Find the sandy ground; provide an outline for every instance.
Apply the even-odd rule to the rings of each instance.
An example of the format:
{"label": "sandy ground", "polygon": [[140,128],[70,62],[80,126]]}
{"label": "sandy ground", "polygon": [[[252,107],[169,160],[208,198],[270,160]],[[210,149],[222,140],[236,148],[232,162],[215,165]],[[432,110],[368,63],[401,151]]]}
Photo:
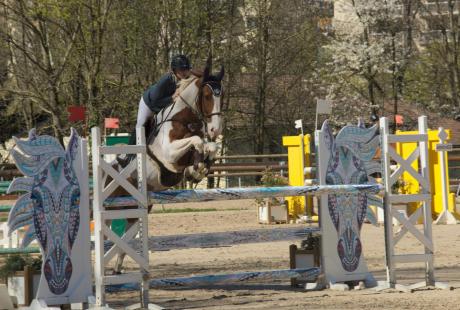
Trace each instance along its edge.
{"label": "sandy ground", "polygon": [[[309,292],[299,289],[291,288],[288,281],[269,282],[235,286],[219,286],[214,288],[155,290],[150,290],[150,301],[168,309],[355,309],[359,308],[378,309],[460,309],[460,226],[434,226],[436,277],[438,281],[448,282],[454,290],[421,289],[411,293],[403,293],[393,290],[377,292],[371,289],[349,291],[343,292],[328,290]],[[187,276],[205,274],[229,273],[260,270],[285,269],[289,267],[289,245],[294,242],[274,242],[221,248],[177,250],[151,253],[150,260],[151,274],[154,278]],[[257,223],[257,211],[253,201],[247,200],[180,205],[169,205],[165,208],[204,207],[217,209],[219,211],[164,214],[151,214],[149,220],[150,235],[170,235],[187,233],[210,232],[263,228],[270,229],[274,225],[261,225]],[[376,227],[365,223],[362,234],[364,254],[370,270],[378,280],[385,280],[383,227]],[[424,280],[423,265],[401,265],[397,272],[399,284],[411,284]],[[113,307],[120,308],[138,301],[139,293],[126,293],[108,294],[108,301]],[[423,250],[414,239],[406,236],[398,249],[403,253],[409,251],[418,252]]]}
{"label": "sandy ground", "polygon": [[[290,287],[289,281],[280,281],[196,289],[186,288],[163,290],[150,290],[150,301],[168,309],[365,309],[460,309],[460,225],[434,226],[436,279],[452,286],[453,290],[420,289],[412,293],[403,293],[393,290],[378,292],[370,289],[341,292],[330,290],[307,292],[302,289]],[[294,242],[261,243],[218,248],[177,250],[151,253],[150,258],[151,274],[154,278],[177,277],[185,277],[193,275],[226,273],[289,268],[289,245]],[[205,232],[213,232],[281,227],[287,225],[262,225],[257,223],[257,211],[255,203],[251,200],[165,205],[164,208],[214,208],[219,211],[154,214],[150,214],[149,221],[150,235],[168,235]],[[363,251],[369,268],[377,280],[385,280],[383,227],[375,227],[369,224],[365,224],[362,231]],[[424,280],[423,265],[401,265],[397,272],[399,284],[411,284]],[[107,300],[112,307],[120,309],[139,301],[139,292],[107,294]],[[402,253],[409,251],[413,253],[423,251],[414,239],[406,235],[397,249]],[[129,259],[125,265],[128,270],[134,265]],[[0,204],[13,204],[13,201],[0,201]],[[155,206],[158,211],[162,206]]]}

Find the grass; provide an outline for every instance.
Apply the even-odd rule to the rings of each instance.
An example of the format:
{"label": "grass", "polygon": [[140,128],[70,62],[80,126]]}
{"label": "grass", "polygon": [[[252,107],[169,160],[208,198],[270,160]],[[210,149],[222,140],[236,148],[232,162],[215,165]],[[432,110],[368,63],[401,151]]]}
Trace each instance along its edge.
{"label": "grass", "polygon": [[153,210],[152,213],[179,213],[200,212],[206,212],[225,211],[236,211],[249,210],[246,208],[230,208],[226,209],[206,208],[171,208],[169,209]]}

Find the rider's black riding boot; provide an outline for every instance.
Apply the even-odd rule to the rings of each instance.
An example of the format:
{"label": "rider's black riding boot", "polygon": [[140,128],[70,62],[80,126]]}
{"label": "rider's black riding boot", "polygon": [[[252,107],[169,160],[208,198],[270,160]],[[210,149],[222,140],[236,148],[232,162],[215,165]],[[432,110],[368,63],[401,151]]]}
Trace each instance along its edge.
{"label": "rider's black riding boot", "polygon": [[[128,154],[128,155],[121,157],[122,156],[117,156],[117,160],[118,162],[123,168],[127,166],[136,156],[136,154]],[[149,121],[147,121],[144,125],[145,130],[145,134],[147,141],[151,133],[155,127],[155,124]],[[128,145],[136,145],[136,129],[134,129],[131,133],[128,143]]]}
{"label": "rider's black riding boot", "polygon": [[[124,156],[122,155],[117,156],[117,160],[123,169],[124,168],[136,157],[136,154],[128,154]],[[136,143],[136,130],[134,129],[131,133],[128,141],[128,145],[135,145]]]}

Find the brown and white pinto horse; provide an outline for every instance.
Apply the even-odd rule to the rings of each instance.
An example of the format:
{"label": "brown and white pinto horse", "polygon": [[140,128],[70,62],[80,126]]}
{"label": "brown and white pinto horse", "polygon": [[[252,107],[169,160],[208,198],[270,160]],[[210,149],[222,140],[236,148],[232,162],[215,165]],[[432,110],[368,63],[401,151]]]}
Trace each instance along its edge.
{"label": "brown and white pinto horse", "polygon": [[[201,78],[195,75],[180,81],[179,90],[179,95],[170,106],[166,107],[155,116],[153,133],[149,137],[147,143],[147,182],[149,191],[158,191],[173,187],[181,182],[184,178],[198,182],[206,176],[217,152],[216,138],[221,134],[223,125],[223,117],[221,109],[222,95],[223,97],[222,81],[224,74],[224,68],[215,76],[210,74],[209,60]],[[114,272],[120,274],[125,253],[117,256]],[[137,221],[129,219],[127,230]],[[117,191],[113,196],[126,195],[126,192]]]}
{"label": "brown and white pinto horse", "polygon": [[223,66],[217,76],[209,75],[210,70],[208,65],[201,78],[194,75],[185,80],[181,80],[179,88],[180,94],[175,100],[173,104],[167,107],[156,115],[156,127],[155,134],[147,141],[148,145],[147,183],[154,191],[166,189],[176,185],[185,177],[197,181],[205,177],[217,151],[215,140],[221,133],[223,120],[221,111],[222,83],[224,72]]}

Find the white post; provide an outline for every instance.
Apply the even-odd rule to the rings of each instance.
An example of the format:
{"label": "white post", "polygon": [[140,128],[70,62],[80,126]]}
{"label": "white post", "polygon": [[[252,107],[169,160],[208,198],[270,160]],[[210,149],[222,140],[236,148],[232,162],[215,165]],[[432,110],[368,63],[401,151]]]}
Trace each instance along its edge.
{"label": "white post", "polygon": [[101,195],[103,186],[102,181],[102,172],[100,168],[100,162],[101,156],[99,151],[99,147],[101,144],[101,137],[100,128],[96,127],[91,128],[92,136],[92,150],[93,184],[93,217],[94,221],[95,249],[95,265],[94,269],[95,275],[96,305],[97,306],[101,307],[105,305],[105,298],[104,271],[105,267],[104,260],[104,237],[102,229],[102,224],[101,213],[104,209]]}
{"label": "white post", "polygon": [[[302,176],[302,185],[306,184],[305,183],[305,176],[304,172],[305,164],[305,154],[304,135],[303,128],[302,119],[300,119],[295,121],[295,128],[301,130],[300,139],[300,148],[301,156]],[[305,220],[308,220],[307,215],[308,217],[307,210],[307,200],[306,196],[303,196],[303,202],[305,210],[304,209],[304,214]]]}
{"label": "white post", "polygon": [[[420,187],[424,194],[430,194],[430,186],[428,152],[428,139],[419,142],[420,148],[420,157],[421,173],[427,184],[427,188]],[[424,235],[428,240],[432,241],[432,225],[431,204],[431,200],[424,200],[422,204],[424,215]],[[435,285],[434,272],[434,264],[433,259],[434,249],[433,251],[426,246],[424,246],[426,257],[426,261],[425,265],[426,269],[426,285]],[[418,118],[419,134],[424,135],[428,135],[427,116],[421,116]]]}
{"label": "white post", "polygon": [[[148,236],[148,208],[147,191],[146,168],[146,152],[137,153],[137,166],[138,189],[143,195],[145,197],[145,201],[140,201],[138,205],[139,208],[144,210],[143,215],[139,220],[140,223],[139,236],[142,241],[142,255],[146,260],[146,265],[149,266]],[[149,270],[141,267],[142,278],[141,289],[141,306],[146,309],[149,303]],[[136,127],[136,137],[137,145],[148,147],[146,144],[145,131],[144,127]]]}
{"label": "white post", "polygon": [[[435,224],[457,224],[457,221],[453,214],[448,210],[448,199],[449,189],[447,185],[448,178],[447,177],[446,161],[447,161],[447,149],[439,149],[439,159],[441,170],[441,176],[442,196],[443,210],[434,223]],[[439,145],[445,145],[446,140],[448,136],[447,132],[440,126],[438,132],[439,141]]]}
{"label": "white post", "polygon": [[394,288],[396,284],[395,271],[395,265],[393,257],[394,255],[393,227],[392,222],[391,208],[392,206],[389,199],[389,196],[391,192],[391,180],[390,182],[391,170],[390,166],[391,164],[390,157],[384,155],[388,153],[389,144],[388,139],[389,131],[388,120],[385,116],[380,119],[380,124],[382,163],[382,173],[385,189],[383,200],[384,218],[384,224],[385,238],[387,279],[389,287]]}
{"label": "white post", "polygon": [[[82,226],[86,228],[84,232],[81,233],[81,236],[85,236],[85,240],[89,241],[81,248],[81,253],[78,255],[86,255],[87,261],[91,262],[91,249],[89,240],[91,240],[90,221],[90,202],[89,179],[89,168],[88,147],[88,143],[87,139],[80,139],[80,157],[81,159],[79,163],[80,171],[80,175],[81,179],[79,180],[80,192],[80,215],[81,213],[80,222]],[[91,283],[92,268],[91,264],[85,264],[81,272],[87,274],[89,278],[89,283]],[[86,307],[90,300],[90,299],[94,298],[92,294],[84,304],[83,302],[83,310]],[[92,288],[88,290],[92,293]]]}

